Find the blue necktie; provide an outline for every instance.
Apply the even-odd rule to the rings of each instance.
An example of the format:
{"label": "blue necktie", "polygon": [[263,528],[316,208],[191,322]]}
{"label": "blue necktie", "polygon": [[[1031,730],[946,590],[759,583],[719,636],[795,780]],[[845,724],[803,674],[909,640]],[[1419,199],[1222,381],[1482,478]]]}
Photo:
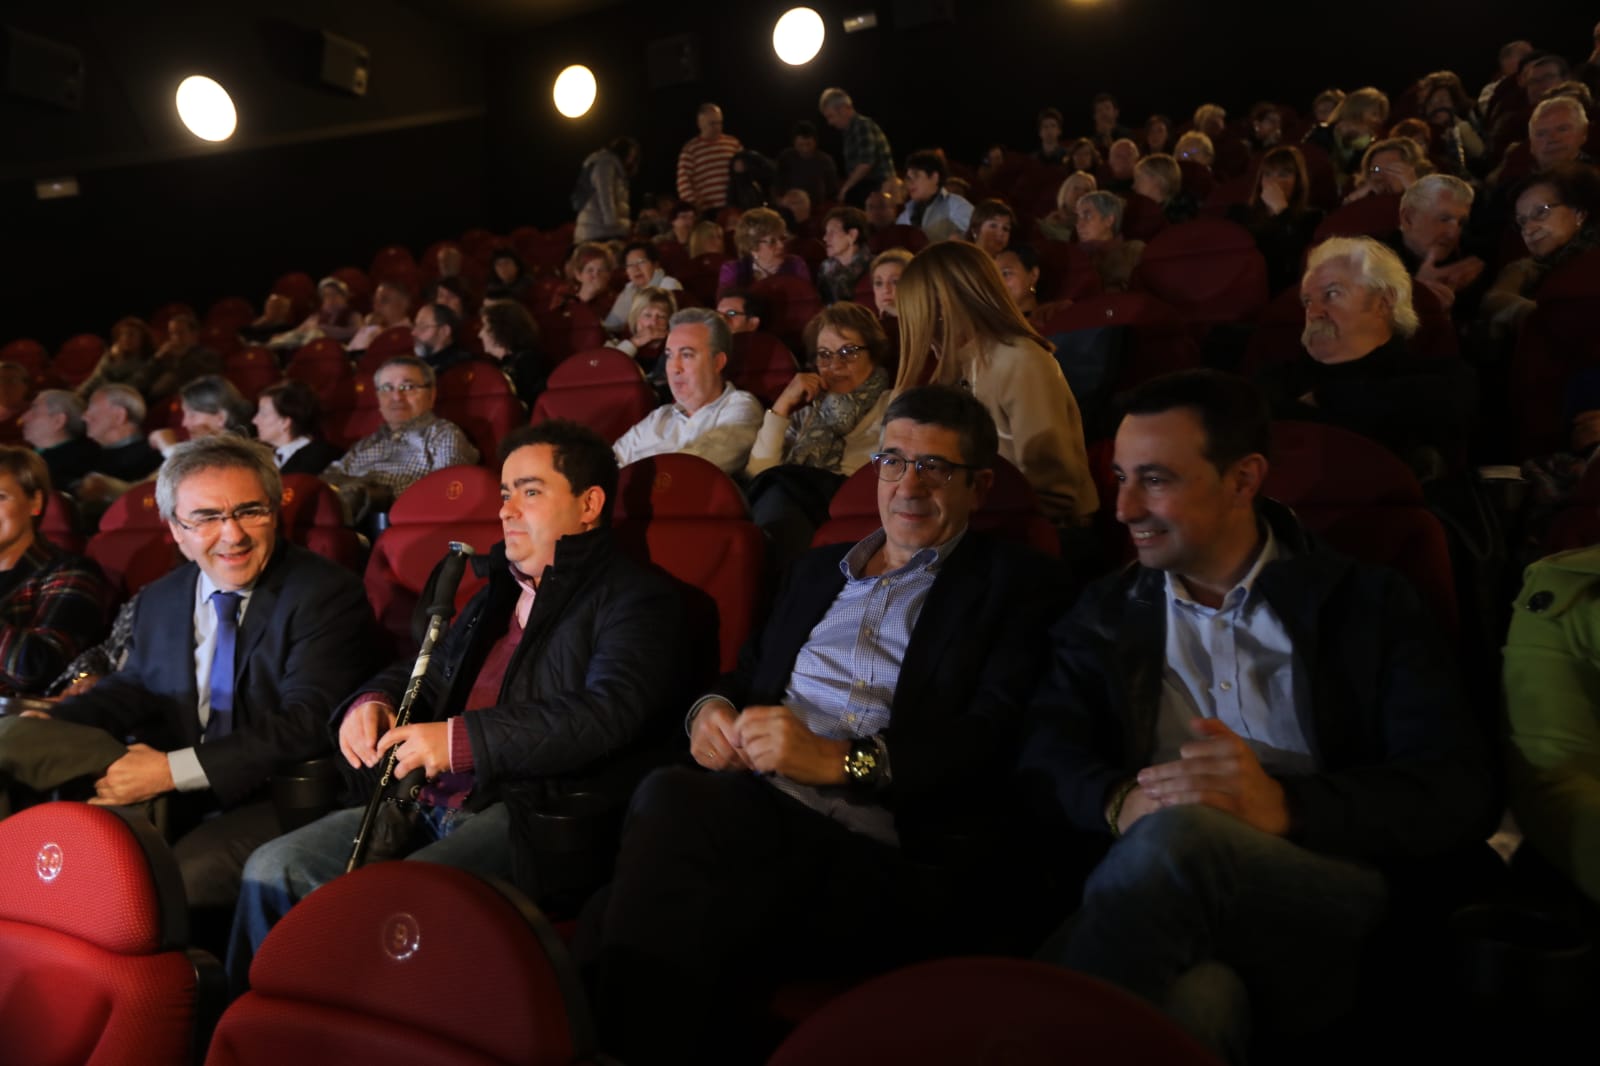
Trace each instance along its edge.
{"label": "blue necktie", "polygon": [[226,592],[218,590],[209,597],[217,617],[216,639],[210,675],[210,713],[204,736],[209,740],[228,735],[232,730],[232,714],[234,702],[234,666],[238,609],[243,597],[239,592]]}

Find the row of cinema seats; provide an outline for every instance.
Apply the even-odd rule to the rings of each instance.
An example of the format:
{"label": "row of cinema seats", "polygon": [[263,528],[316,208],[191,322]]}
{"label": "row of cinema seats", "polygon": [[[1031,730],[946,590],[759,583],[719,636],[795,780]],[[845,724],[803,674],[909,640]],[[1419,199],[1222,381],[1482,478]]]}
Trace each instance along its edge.
{"label": "row of cinema seats", "polygon": [[[85,1066],[273,1066],[294,1061],[424,1063],[446,1066],[538,1066],[596,1061],[594,1027],[577,970],[558,932],[530,900],[508,885],[434,864],[390,862],[362,868],[307,897],[272,930],[253,960],[250,991],[226,1008],[219,963],[208,953],[187,947],[187,913],[176,861],[139,813],[52,802],[0,822],[0,1025],[8,1066],[73,1063]],[[1053,1061],[1069,1047],[1079,1062],[1159,1061],[1179,1066],[1214,1062],[1172,1020],[1123,991],[1057,967],[1016,959],[966,958],[925,963],[873,980],[833,1000],[793,1031],[771,1060],[773,1066],[894,1061],[978,1061],[1001,1040],[1018,1061]]]}

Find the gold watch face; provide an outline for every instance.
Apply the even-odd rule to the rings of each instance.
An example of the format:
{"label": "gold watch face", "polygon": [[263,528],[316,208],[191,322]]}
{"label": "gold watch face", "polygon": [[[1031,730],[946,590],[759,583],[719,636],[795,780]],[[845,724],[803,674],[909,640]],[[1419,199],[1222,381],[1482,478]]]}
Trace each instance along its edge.
{"label": "gold watch face", "polygon": [[847,762],[847,770],[853,777],[860,778],[868,776],[876,769],[877,763],[876,754],[869,750],[859,750],[852,751]]}

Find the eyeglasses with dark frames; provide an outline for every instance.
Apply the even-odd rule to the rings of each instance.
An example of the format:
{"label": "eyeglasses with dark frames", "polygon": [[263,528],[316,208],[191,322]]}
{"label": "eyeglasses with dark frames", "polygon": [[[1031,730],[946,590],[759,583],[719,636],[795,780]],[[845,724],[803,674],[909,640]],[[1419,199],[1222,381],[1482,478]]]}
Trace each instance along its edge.
{"label": "eyeglasses with dark frames", "polygon": [[959,463],[936,456],[924,456],[910,458],[893,453],[874,453],[870,460],[876,468],[879,480],[887,482],[898,482],[904,478],[908,470],[914,467],[918,475],[925,483],[936,487],[948,484],[957,470],[978,470],[975,466]]}

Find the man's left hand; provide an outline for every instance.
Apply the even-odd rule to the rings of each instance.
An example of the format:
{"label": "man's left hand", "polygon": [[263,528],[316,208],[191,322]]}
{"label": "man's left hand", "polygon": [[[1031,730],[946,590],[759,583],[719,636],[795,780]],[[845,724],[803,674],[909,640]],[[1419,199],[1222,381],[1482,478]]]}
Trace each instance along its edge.
{"label": "man's left hand", "polygon": [[798,783],[812,785],[845,784],[844,761],[849,749],[848,740],[823,738],[813,733],[786,707],[779,705],[759,705],[745,708],[737,721],[737,746],[750,766],[758,772],[779,774]]}
{"label": "man's left hand", "polygon": [[1220,720],[1199,718],[1190,721],[1190,729],[1197,739],[1182,745],[1179,760],[1146,768],[1138,774],[1139,786],[1163,807],[1200,803],[1231,813],[1256,829],[1281,837],[1289,830],[1289,818],[1282,786],[1262,768],[1253,750]]}
{"label": "man's left hand", "polygon": [[158,751],[144,744],[129,745],[127,753],[109,766],[104,776],[95,782],[95,796],[88,801],[92,805],[110,806],[135,804],[146,801],[173,790],[175,785],[166,753]]}
{"label": "man's left hand", "polygon": [[386,752],[392,745],[401,744],[395,775],[402,778],[418,767],[423,767],[429,780],[450,769],[449,752],[449,722],[433,722],[407,725],[392,729],[379,738],[376,747],[379,752]]}

